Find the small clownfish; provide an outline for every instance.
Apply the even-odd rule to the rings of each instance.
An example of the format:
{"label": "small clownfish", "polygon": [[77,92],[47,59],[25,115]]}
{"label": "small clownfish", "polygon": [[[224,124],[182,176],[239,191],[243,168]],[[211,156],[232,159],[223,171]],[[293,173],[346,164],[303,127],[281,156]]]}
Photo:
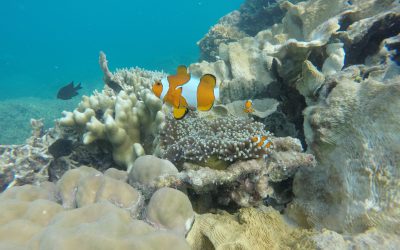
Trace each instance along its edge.
{"label": "small clownfish", "polygon": [[[251,141],[257,145],[255,146],[262,148],[267,152],[269,152],[270,149],[273,148],[273,145],[271,140],[269,140],[267,135],[262,135],[264,136],[255,136],[251,138]],[[264,160],[265,159],[269,156],[268,155],[267,153],[263,155]]]}
{"label": "small clownfish", "polygon": [[187,71],[187,66],[182,65],[178,66],[176,75],[171,75],[166,78],[164,78],[160,81],[156,81],[152,86],[152,90],[155,95],[173,107],[173,114],[176,119],[182,119],[187,113],[189,107],[197,107],[198,110],[203,111],[209,111],[213,106],[214,102],[219,96],[219,90],[216,86],[216,79],[214,75],[210,74],[205,74],[199,79],[190,75]]}
{"label": "small clownfish", "polygon": [[244,112],[247,113],[253,113],[254,111],[253,106],[252,108],[253,103],[252,100],[247,100],[245,103]]}

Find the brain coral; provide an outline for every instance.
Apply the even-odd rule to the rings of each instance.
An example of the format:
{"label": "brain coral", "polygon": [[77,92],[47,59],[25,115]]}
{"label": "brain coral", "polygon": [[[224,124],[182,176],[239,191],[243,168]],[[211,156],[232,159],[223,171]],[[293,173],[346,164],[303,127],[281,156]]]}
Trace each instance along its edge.
{"label": "brain coral", "polygon": [[[183,234],[179,235],[171,229],[187,230],[193,220],[194,214],[189,200],[185,194],[179,191],[168,188],[167,192],[161,192],[154,196],[148,210],[149,220],[162,230],[154,227],[142,220],[138,220],[141,213],[134,214],[132,209],[140,197],[140,193],[119,178],[126,179],[122,173],[115,169],[104,174],[94,169],[83,166],[66,172],[57,183],[43,182],[40,186],[28,185],[12,187],[0,194],[0,249],[33,249],[37,250],[58,249],[62,250],[73,249],[122,249],[190,249]],[[116,175],[117,179],[111,178]],[[162,207],[157,207],[160,203]]]}
{"label": "brain coral", "polygon": [[129,181],[132,185],[136,185],[140,184],[145,185],[149,185],[158,177],[164,175],[175,174],[179,173],[177,169],[172,163],[167,160],[160,159],[152,155],[144,155],[146,156],[141,156],[135,160],[133,166],[130,170],[128,174]]}
{"label": "brain coral", "polygon": [[153,195],[150,200],[146,211],[147,221],[151,224],[156,227],[169,229],[181,234],[186,234],[191,227],[194,219],[194,212],[190,201],[188,197],[182,192],[178,190],[171,188],[165,187],[156,191]]}
{"label": "brain coral", "polygon": [[226,117],[204,118],[197,116],[193,113],[181,120],[176,120],[171,117],[166,117],[166,125],[160,133],[161,155],[172,162],[188,161],[201,162],[209,160],[211,156],[227,162],[246,159],[259,158],[268,153],[269,149],[259,147],[250,140],[255,136],[269,135],[264,129],[264,125],[251,119],[230,116]]}

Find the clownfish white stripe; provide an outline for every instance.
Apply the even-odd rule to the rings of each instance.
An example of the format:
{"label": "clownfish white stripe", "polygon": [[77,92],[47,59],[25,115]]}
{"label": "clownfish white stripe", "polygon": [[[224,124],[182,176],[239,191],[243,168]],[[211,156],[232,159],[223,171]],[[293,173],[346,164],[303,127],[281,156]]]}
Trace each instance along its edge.
{"label": "clownfish white stripe", "polygon": [[269,148],[271,144],[271,141],[267,139],[266,139],[262,145],[262,147],[266,147]]}
{"label": "clownfish white stripe", "polygon": [[257,137],[252,138],[252,141],[257,144],[261,141],[261,137],[259,136],[255,136]]}
{"label": "clownfish white stripe", "polygon": [[219,99],[219,90],[216,86],[216,78],[214,75],[208,74],[203,75],[200,79],[192,76],[187,71],[187,67],[183,65],[178,66],[176,75],[170,75],[167,77],[155,82],[152,87],[153,93],[161,99],[173,107],[173,114],[176,119],[181,119],[185,116],[189,109],[189,107],[196,107],[200,111],[208,111],[213,107],[215,99]]}
{"label": "clownfish white stripe", "polygon": [[162,87],[162,92],[160,96],[161,101],[165,96],[168,90],[169,86],[169,85],[168,81],[166,77],[165,77],[161,79]]}
{"label": "clownfish white stripe", "polygon": [[[190,106],[196,107],[197,105],[197,88],[200,81],[200,79],[196,77],[191,76],[190,80],[182,86],[178,86],[177,88],[182,88],[182,94],[180,95],[184,96],[187,102]],[[160,99],[163,99],[167,93],[169,87],[169,83],[167,77],[161,78],[161,82],[163,86],[161,96],[160,94]],[[216,88],[214,90],[214,94],[216,98],[217,99],[219,95],[219,90],[220,89]]]}

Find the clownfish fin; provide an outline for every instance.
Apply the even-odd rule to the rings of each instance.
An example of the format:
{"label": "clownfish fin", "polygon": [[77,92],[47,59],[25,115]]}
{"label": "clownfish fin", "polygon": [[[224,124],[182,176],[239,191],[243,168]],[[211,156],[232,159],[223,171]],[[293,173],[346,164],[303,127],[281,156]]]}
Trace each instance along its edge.
{"label": "clownfish fin", "polygon": [[216,78],[214,75],[210,74],[206,74],[201,77],[200,82],[197,89],[197,106],[198,110],[203,111],[207,111],[211,109],[213,105],[215,100],[214,89],[216,85]]}
{"label": "clownfish fin", "polygon": [[179,103],[179,108],[187,108],[188,106],[188,104],[185,98],[181,95],[180,94]]}
{"label": "clownfish fin", "polygon": [[247,100],[245,103],[245,107],[246,109],[250,109],[252,106],[252,100]]}
{"label": "clownfish fin", "polygon": [[245,103],[244,112],[247,113],[253,113],[254,111],[253,107],[252,106],[253,102],[252,104],[252,100],[247,100]]}
{"label": "clownfish fin", "polygon": [[182,92],[182,88],[169,88],[168,91],[165,96],[163,100],[165,102],[171,105],[175,108],[179,108],[180,100]]}
{"label": "clownfish fin", "polygon": [[173,108],[173,114],[174,118],[178,120],[183,118],[187,113],[188,112],[188,108],[186,107],[182,107],[178,108]]}
{"label": "clownfish fin", "polygon": [[272,144],[272,142],[268,140],[267,139],[266,143],[263,144],[265,144],[264,147],[268,149],[271,148]]}
{"label": "clownfish fin", "polygon": [[173,107],[173,115],[175,119],[181,119],[187,114],[188,110],[188,105],[186,100],[181,94],[179,98],[179,103],[178,107]]}
{"label": "clownfish fin", "polygon": [[187,71],[187,67],[184,65],[179,65],[177,68],[177,75],[184,75],[188,74]]}
{"label": "clownfish fin", "polygon": [[184,85],[186,83],[190,80],[190,75],[187,70],[187,68],[185,65],[181,65],[179,66],[178,66],[176,75],[171,75],[167,77],[169,83],[169,87],[171,88],[175,88],[178,86]]}
{"label": "clownfish fin", "polygon": [[161,95],[163,90],[163,86],[161,82],[162,81],[157,81],[153,84],[152,89],[153,93],[158,97],[160,98]]}

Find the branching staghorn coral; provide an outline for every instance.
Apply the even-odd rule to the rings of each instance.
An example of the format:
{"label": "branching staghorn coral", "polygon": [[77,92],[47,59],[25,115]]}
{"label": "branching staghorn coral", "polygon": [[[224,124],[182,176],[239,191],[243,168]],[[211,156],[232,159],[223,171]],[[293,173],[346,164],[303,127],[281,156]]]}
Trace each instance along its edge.
{"label": "branching staghorn coral", "polygon": [[167,117],[165,127],[160,132],[160,136],[161,156],[175,163],[182,161],[189,161],[198,163],[207,161],[211,158],[229,162],[248,159],[260,158],[269,153],[270,149],[265,147],[257,146],[257,143],[252,142],[251,138],[258,136],[268,136],[268,132],[264,131],[264,125],[251,119],[234,117],[235,116],[208,118],[204,118],[197,116],[194,112],[190,115],[181,120],[176,120],[171,117]]}

